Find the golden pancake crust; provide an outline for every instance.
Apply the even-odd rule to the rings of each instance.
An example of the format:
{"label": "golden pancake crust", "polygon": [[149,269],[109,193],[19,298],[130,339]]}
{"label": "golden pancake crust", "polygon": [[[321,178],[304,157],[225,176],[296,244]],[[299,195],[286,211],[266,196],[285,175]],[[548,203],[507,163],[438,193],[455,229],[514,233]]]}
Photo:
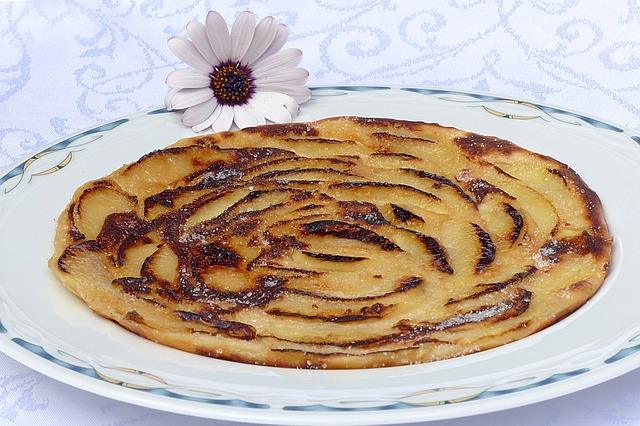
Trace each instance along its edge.
{"label": "golden pancake crust", "polygon": [[598,197],[571,168],[549,157],[533,153],[504,140],[428,123],[357,117],[335,117],[314,122],[264,126],[185,139],[165,149],[151,153],[103,178],[80,187],[59,219],[51,267],[63,284],[98,314],[116,321],[136,334],[166,345],[207,356],[263,365],[306,368],[369,368],[425,362],[468,354],[518,340],[562,319],[586,302],[605,280],[611,255],[611,240]]}

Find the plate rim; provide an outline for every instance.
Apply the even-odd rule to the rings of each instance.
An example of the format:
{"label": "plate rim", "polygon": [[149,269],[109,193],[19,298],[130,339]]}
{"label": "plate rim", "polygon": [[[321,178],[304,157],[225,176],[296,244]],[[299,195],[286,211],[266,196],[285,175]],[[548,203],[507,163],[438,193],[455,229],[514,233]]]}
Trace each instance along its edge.
{"label": "plate rim", "polygon": [[[640,357],[630,356],[604,368],[554,383],[543,392],[530,392],[536,388],[510,394],[509,398],[488,398],[478,404],[459,409],[457,404],[397,410],[383,410],[377,407],[366,411],[347,412],[343,411],[312,411],[316,416],[310,416],[308,411],[260,410],[250,410],[240,407],[206,404],[142,392],[102,380],[93,380],[86,374],[71,374],[68,367],[59,364],[8,338],[0,338],[0,350],[11,358],[20,363],[58,381],[95,394],[145,407],[189,415],[235,421],[280,424],[335,424],[335,417],[348,418],[349,424],[368,424],[367,418],[375,413],[375,423],[388,424],[399,422],[413,422],[462,417],[523,406],[569,394],[607,381],[640,367]],[[525,102],[539,107],[548,108],[584,119],[591,125],[593,121],[605,125],[607,129],[628,135],[631,143],[640,148],[640,133],[594,116],[536,101],[483,92],[440,88],[432,88],[416,85],[321,85],[311,87],[312,91],[327,90],[363,91],[393,89],[419,93],[423,92],[473,96],[484,100]],[[138,117],[165,112],[165,108],[153,108],[148,110],[125,115],[60,138],[0,170],[0,180],[18,169],[33,157],[67,141],[95,132],[99,128],[118,123],[122,124]]]}
{"label": "plate rim", "polygon": [[[260,410],[250,411],[246,409],[238,410],[238,407],[218,405],[214,406],[158,395],[153,395],[101,380],[89,381],[90,377],[73,371],[52,362],[48,362],[36,354],[18,345],[8,345],[6,339],[0,339],[0,351],[14,360],[54,380],[92,394],[143,407],[176,414],[227,421],[276,425],[305,425],[332,426],[337,424],[368,425],[372,424],[389,425],[401,423],[416,423],[459,418],[496,412],[508,409],[517,408],[569,395],[619,377],[640,367],[640,362],[632,357],[628,357],[613,365],[618,367],[613,374],[608,373],[615,368],[611,367],[590,374],[577,376],[573,380],[557,382],[544,393],[540,392],[531,394],[530,390],[514,394],[509,398],[495,398],[484,400],[483,404],[460,410],[453,404],[402,410],[402,419],[398,419],[399,410],[378,410],[351,412],[337,411],[320,412]],[[336,423],[338,417],[349,422]],[[375,414],[374,423],[368,418]],[[88,382],[91,386],[85,387]]]}

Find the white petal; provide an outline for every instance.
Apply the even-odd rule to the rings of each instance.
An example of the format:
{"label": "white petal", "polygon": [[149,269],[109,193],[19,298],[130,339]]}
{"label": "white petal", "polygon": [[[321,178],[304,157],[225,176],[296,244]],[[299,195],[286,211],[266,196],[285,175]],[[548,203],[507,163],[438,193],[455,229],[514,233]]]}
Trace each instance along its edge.
{"label": "white petal", "polygon": [[287,40],[289,34],[288,27],[284,25],[280,24],[277,28],[276,34],[271,45],[267,49],[258,59],[266,58],[279,51],[283,47]]}
{"label": "white petal", "polygon": [[216,66],[220,62],[219,60],[213,51],[209,42],[205,26],[201,23],[195,20],[187,23],[187,32],[196,48],[209,64]]}
{"label": "white petal", "polygon": [[168,46],[175,56],[194,68],[204,73],[208,73],[212,71],[212,66],[205,59],[196,48],[192,42],[182,37],[173,37],[168,40]]}
{"label": "white petal", "polygon": [[219,60],[223,62],[229,59],[231,50],[229,31],[226,23],[223,17],[218,13],[214,11],[210,11],[206,18],[206,30],[208,39],[213,51]]}
{"label": "white petal", "polygon": [[170,109],[183,109],[205,102],[213,97],[213,91],[209,87],[205,88],[193,88],[181,89],[173,95],[169,102]]}
{"label": "white petal", "polygon": [[256,126],[258,123],[258,121],[254,115],[247,109],[241,105],[237,105],[233,107],[234,109],[234,121],[239,128],[242,129],[249,127]]}
{"label": "white petal", "polygon": [[266,84],[256,87],[257,92],[277,92],[285,94],[290,96],[297,102],[301,104],[309,100],[311,96],[311,91],[307,88],[303,86],[294,86],[277,83],[272,84]]}
{"label": "white petal", "polygon": [[260,21],[256,27],[253,39],[247,51],[244,55],[241,62],[244,66],[250,64],[255,60],[260,57],[273,42],[276,36],[278,29],[278,24],[276,19],[270,16],[267,16]]}
{"label": "white petal", "polygon": [[174,70],[166,77],[166,83],[170,86],[176,88],[197,88],[208,87],[212,79],[207,75],[193,69]]}
{"label": "white petal", "polygon": [[165,106],[167,110],[171,110],[172,108],[170,107],[171,103],[171,101],[176,93],[181,89],[173,88],[166,94],[164,101]]}
{"label": "white petal", "polygon": [[190,127],[195,126],[204,122],[211,116],[217,105],[217,101],[215,99],[211,99],[187,109],[182,116],[182,123],[185,125]]}
{"label": "white petal", "polygon": [[257,125],[262,125],[266,124],[265,118],[262,112],[259,111],[251,105],[250,100],[249,103],[245,104],[244,106],[249,112],[253,114],[257,121]]}
{"label": "white petal", "polygon": [[263,101],[254,97],[249,101],[250,105],[259,111],[262,112],[266,119],[276,123],[284,123],[291,122],[292,117],[286,108],[282,105],[274,101],[266,102]]}
{"label": "white petal", "polygon": [[214,132],[226,131],[229,130],[233,122],[234,114],[234,110],[232,106],[227,105],[222,106],[220,115],[216,121],[212,124],[212,128]]}
{"label": "white petal", "polygon": [[193,132],[199,132],[209,127],[217,120],[220,115],[222,110],[222,106],[218,104],[212,113],[206,120],[199,124],[192,127]]}
{"label": "white petal", "polygon": [[274,102],[284,106],[288,110],[292,117],[296,116],[299,110],[299,107],[296,101],[292,97],[282,93],[272,92],[256,92],[253,96],[261,101],[266,102]]}
{"label": "white petal", "polygon": [[300,68],[295,68],[291,69],[288,69],[284,71],[276,73],[264,75],[260,77],[256,78],[255,83],[257,87],[263,84],[267,84],[280,83],[294,85],[304,85],[309,77],[309,73],[307,70]]}
{"label": "white petal", "polygon": [[255,15],[250,12],[246,11],[239,14],[232,27],[230,35],[231,47],[231,60],[240,61],[247,51],[253,39],[255,31]]}
{"label": "white petal", "polygon": [[302,58],[302,52],[298,49],[286,49],[263,59],[258,60],[253,68],[254,76],[262,75],[271,70],[286,67],[294,67],[298,65]]}

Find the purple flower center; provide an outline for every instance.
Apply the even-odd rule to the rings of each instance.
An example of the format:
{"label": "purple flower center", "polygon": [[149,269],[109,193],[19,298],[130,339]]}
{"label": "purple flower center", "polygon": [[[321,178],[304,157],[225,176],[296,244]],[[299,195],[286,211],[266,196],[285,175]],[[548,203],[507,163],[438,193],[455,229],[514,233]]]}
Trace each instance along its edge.
{"label": "purple flower center", "polygon": [[254,79],[249,68],[237,62],[228,61],[218,64],[213,70],[210,75],[211,78],[210,87],[213,91],[218,103],[225,105],[241,105],[246,103],[251,97],[255,91]]}

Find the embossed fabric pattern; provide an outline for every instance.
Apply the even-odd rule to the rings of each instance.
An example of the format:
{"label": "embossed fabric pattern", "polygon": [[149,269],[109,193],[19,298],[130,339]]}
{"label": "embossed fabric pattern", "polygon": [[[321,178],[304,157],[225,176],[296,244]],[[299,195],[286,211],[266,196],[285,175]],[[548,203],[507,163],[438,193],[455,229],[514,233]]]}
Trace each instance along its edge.
{"label": "embossed fabric pattern", "polygon": [[[635,131],[640,130],[640,2],[636,0],[449,0],[445,1],[361,0],[276,0],[171,1],[161,0],[49,1],[0,3],[0,169],[4,169],[60,138],[90,126],[134,112],[159,107],[167,90],[164,80],[168,72],[181,65],[165,46],[167,37],[185,34],[184,24],[192,19],[203,20],[207,10],[218,9],[228,21],[247,8],[259,17],[273,15],[289,26],[291,33],[287,47],[298,47],[305,53],[302,66],[310,71],[309,85],[407,85],[484,92],[549,104],[587,113]],[[0,355],[0,424],[170,425],[231,424],[180,417],[109,400],[58,383]],[[640,425],[640,401],[636,397],[640,373],[636,372],[576,394],[522,408],[461,420],[446,421],[442,425],[525,424]]]}

